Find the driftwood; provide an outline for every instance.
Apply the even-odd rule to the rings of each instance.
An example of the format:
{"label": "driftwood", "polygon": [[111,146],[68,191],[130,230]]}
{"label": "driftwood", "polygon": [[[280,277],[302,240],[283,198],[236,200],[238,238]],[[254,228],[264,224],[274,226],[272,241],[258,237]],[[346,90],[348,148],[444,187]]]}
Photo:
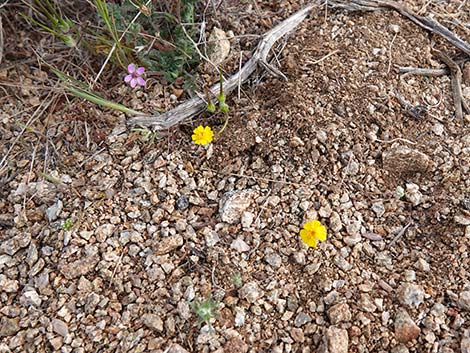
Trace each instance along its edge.
{"label": "driftwood", "polygon": [[[239,72],[233,75],[225,81],[223,89],[225,94],[229,94],[239,85],[245,82],[256,69],[259,65],[268,70],[272,73],[282,77],[277,69],[271,66],[267,61],[267,57],[271,48],[277,40],[281,38],[299,25],[306,17],[310,11],[315,5],[311,4],[288,18],[266,33],[258,45],[251,59],[243,66]],[[173,109],[163,114],[154,116],[138,116],[129,120],[128,124],[133,125],[150,126],[155,130],[165,130],[205,110],[206,102],[199,96],[185,102]],[[212,95],[217,96],[220,91],[219,84],[216,84],[209,89]]]}

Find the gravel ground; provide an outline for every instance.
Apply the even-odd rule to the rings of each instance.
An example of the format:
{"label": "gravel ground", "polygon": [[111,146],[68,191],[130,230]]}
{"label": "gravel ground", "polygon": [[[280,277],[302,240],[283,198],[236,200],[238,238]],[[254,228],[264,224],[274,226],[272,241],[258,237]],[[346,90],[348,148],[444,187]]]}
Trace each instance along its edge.
{"label": "gravel ground", "polygon": [[[190,144],[192,126],[203,122],[220,123],[218,117],[201,117],[152,143],[141,141],[138,134],[127,129],[123,117],[88,109],[87,115],[108,115],[87,127],[83,121],[68,123],[62,115],[47,126],[47,141],[25,154],[27,144],[36,144],[44,130],[26,133],[11,154],[0,194],[0,352],[153,352],[158,353],[211,352],[326,352],[335,353],[358,352],[470,352],[470,291],[468,245],[470,237],[470,116],[455,120],[449,77],[400,76],[395,66],[443,67],[429,52],[432,44],[449,53],[453,50],[393,12],[358,14],[329,12],[317,11],[290,37],[279,58],[288,83],[267,76],[243,90],[241,98],[230,97],[231,115],[227,130],[207,149]],[[318,218],[327,227],[328,239],[313,250],[301,243],[298,233],[304,222]],[[7,101],[1,123],[2,155],[18,134],[11,114],[22,109]],[[218,315],[208,324],[198,325],[190,302],[210,297],[218,303]],[[38,164],[46,148],[54,149],[46,175]],[[470,102],[470,67],[467,61],[464,71],[464,95]],[[133,96],[135,107],[152,104],[144,93]],[[400,104],[397,95],[408,101],[420,114],[412,114]],[[469,4],[462,4],[459,20],[468,22]],[[23,98],[32,104],[34,94],[25,90]],[[456,14],[460,4],[452,3],[448,11]],[[170,94],[162,93],[160,104],[166,105]],[[292,11],[300,5],[294,4],[283,11]]]}

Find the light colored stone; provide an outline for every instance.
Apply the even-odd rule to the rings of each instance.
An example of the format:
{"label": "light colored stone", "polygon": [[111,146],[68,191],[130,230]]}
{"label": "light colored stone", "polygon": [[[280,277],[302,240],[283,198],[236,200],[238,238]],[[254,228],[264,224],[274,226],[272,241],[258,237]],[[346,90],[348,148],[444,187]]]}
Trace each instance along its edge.
{"label": "light colored stone", "polygon": [[465,290],[460,293],[459,298],[457,303],[459,308],[466,311],[470,311],[470,290]]}
{"label": "light colored stone", "polygon": [[399,302],[411,308],[417,308],[424,300],[424,292],[423,288],[419,285],[411,283],[403,283],[398,289],[397,291]]}
{"label": "light colored stone", "polygon": [[143,324],[149,328],[158,332],[162,332],[163,330],[163,322],[159,315],[150,313],[148,313],[143,315],[141,319]]}
{"label": "light colored stone", "polygon": [[159,256],[170,253],[170,252],[183,245],[184,241],[183,237],[179,234],[174,234],[176,235],[169,236],[162,239],[155,247],[155,253],[158,257]]}
{"label": "light colored stone", "polygon": [[68,327],[66,323],[61,320],[57,319],[53,319],[52,322],[52,327],[54,332],[62,336],[62,337],[66,337],[68,333]]}
{"label": "light colored stone", "polygon": [[214,65],[220,65],[226,59],[230,52],[230,42],[227,36],[226,32],[219,28],[214,27],[209,37],[209,42],[208,40],[209,48],[209,58]]}
{"label": "light colored stone", "polygon": [[258,284],[255,282],[248,282],[241,288],[239,293],[241,298],[246,300],[250,303],[255,303],[263,294],[263,293],[260,289]]}
{"label": "light colored stone", "polygon": [[347,322],[351,321],[352,317],[352,315],[348,304],[346,303],[339,303],[330,308],[327,313],[330,321],[333,325],[335,325],[341,322]]}
{"label": "light colored stone", "polygon": [[219,210],[220,216],[222,221],[230,224],[234,224],[240,221],[241,216],[247,209],[250,205],[254,196],[254,192],[250,190],[241,190],[239,191],[234,191],[226,193],[221,199],[219,203]]}
{"label": "light colored stone", "polygon": [[238,252],[248,252],[250,249],[249,245],[242,239],[241,238],[237,238],[231,242],[231,248],[237,251]]}
{"label": "light colored stone", "polygon": [[347,330],[334,326],[329,326],[326,332],[326,335],[328,350],[331,353],[348,353],[349,338]]}

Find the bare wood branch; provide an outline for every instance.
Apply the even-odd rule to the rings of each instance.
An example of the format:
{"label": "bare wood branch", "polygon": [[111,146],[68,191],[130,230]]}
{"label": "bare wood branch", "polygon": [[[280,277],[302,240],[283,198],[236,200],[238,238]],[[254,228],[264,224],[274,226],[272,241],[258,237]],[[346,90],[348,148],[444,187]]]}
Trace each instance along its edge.
{"label": "bare wood branch", "polygon": [[[224,82],[224,93],[228,94],[234,90],[239,84],[245,82],[261,63],[266,64],[269,52],[274,43],[299,25],[306,17],[315,4],[312,4],[294,14],[266,33],[258,45],[252,57],[242,68],[239,72],[231,76],[228,80]],[[206,102],[199,96],[185,102],[173,109],[163,114],[154,116],[138,116],[133,118],[128,121],[128,125],[152,126],[154,130],[165,130],[205,110]],[[218,82],[210,88],[210,93],[217,97],[220,90]]]}
{"label": "bare wood branch", "polygon": [[448,74],[450,70],[443,68],[436,69],[430,68],[422,68],[407,66],[397,66],[398,69],[400,73],[403,73],[402,77],[414,75],[426,76],[435,77],[443,76]]}
{"label": "bare wood branch", "polygon": [[373,11],[390,8],[396,11],[424,29],[440,36],[469,56],[470,56],[470,45],[459,37],[454,33],[434,19],[428,16],[419,16],[405,6],[395,1],[385,0],[355,0],[349,1],[339,0],[335,1],[331,0],[325,0],[332,8],[340,8],[352,11]]}
{"label": "bare wood branch", "polygon": [[453,61],[448,55],[438,50],[434,50],[435,55],[447,65],[450,71],[451,75],[451,80],[455,111],[456,116],[459,120],[463,118],[463,112],[470,113],[469,108],[466,103],[462,95],[462,86],[461,88],[462,73],[458,64]]}

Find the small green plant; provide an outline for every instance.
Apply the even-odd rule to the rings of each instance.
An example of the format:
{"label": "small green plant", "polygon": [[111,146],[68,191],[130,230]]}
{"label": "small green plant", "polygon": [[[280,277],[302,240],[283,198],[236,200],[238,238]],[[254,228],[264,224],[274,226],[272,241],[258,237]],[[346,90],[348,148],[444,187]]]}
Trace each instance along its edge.
{"label": "small green plant", "polygon": [[61,40],[70,47],[76,47],[77,43],[76,37],[78,37],[78,33],[77,29],[72,21],[61,13],[51,2],[50,0],[35,0],[34,5],[29,3],[27,4],[30,8],[40,19],[35,19],[22,13],[20,15],[29,22],[38,26],[47,32],[53,35]]}
{"label": "small green plant", "polygon": [[238,288],[242,287],[243,283],[242,277],[240,273],[238,272],[232,276],[232,283]]}
{"label": "small green plant", "polygon": [[145,128],[133,128],[132,131],[136,131],[134,132],[140,133],[140,139],[144,142],[153,143],[158,136],[157,137],[157,133],[149,129]]}
{"label": "small green plant", "polygon": [[205,301],[201,301],[200,299],[196,298],[191,302],[191,307],[193,311],[198,317],[198,328],[203,323],[208,324],[209,330],[213,332],[214,330],[210,322],[212,318],[218,317],[218,302],[214,300],[209,296]]}
{"label": "small green plant", "polygon": [[65,231],[70,231],[73,227],[74,224],[73,219],[69,218],[67,219],[66,219],[62,225],[62,229]]}

